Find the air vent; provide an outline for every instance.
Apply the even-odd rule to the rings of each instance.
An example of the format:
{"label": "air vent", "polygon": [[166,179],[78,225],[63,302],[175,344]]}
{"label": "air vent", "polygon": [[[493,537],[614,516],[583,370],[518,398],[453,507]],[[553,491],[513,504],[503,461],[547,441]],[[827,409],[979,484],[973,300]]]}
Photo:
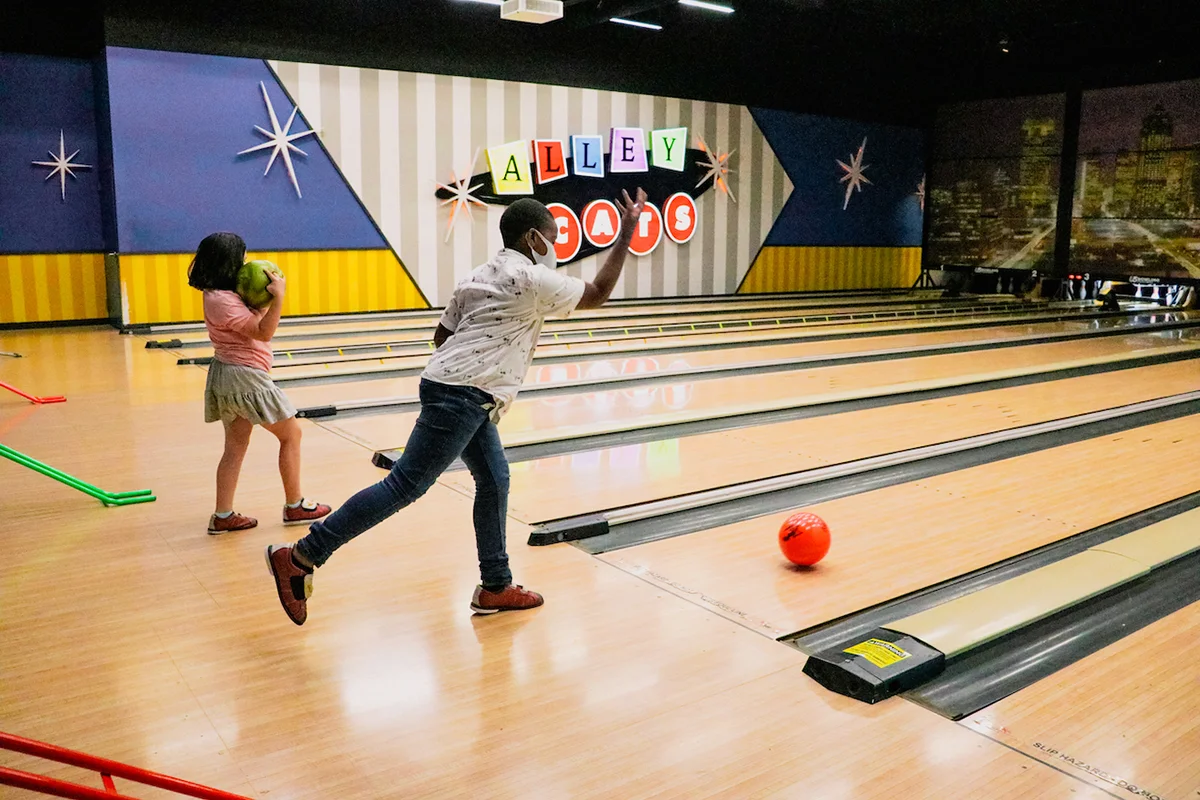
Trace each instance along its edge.
{"label": "air vent", "polygon": [[501,18],[507,20],[539,24],[557,20],[563,18],[563,0],[505,0],[501,6]]}

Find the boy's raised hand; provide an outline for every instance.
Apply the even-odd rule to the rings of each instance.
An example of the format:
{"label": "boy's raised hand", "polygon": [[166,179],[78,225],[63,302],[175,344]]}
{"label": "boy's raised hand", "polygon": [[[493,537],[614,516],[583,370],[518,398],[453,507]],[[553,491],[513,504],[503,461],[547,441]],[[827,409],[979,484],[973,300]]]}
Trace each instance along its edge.
{"label": "boy's raised hand", "polygon": [[627,238],[632,236],[634,230],[640,219],[641,214],[647,200],[647,196],[644,190],[639,187],[636,191],[636,202],[631,198],[626,190],[622,190],[622,197],[616,201],[621,213],[621,232]]}
{"label": "boy's raised hand", "polygon": [[636,201],[631,199],[627,191],[622,190],[622,197],[615,201],[621,213],[621,229],[617,240],[609,250],[604,262],[593,280],[586,284],[583,296],[576,307],[580,309],[596,308],[604,304],[610,296],[621,273],[634,234],[637,229],[647,198],[645,191],[639,187],[636,191]]}

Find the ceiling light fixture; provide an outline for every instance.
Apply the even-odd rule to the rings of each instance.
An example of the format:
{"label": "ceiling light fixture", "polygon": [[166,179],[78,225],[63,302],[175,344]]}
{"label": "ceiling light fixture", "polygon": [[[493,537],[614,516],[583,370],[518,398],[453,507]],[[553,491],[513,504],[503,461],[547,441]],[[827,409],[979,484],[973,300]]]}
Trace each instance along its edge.
{"label": "ceiling light fixture", "polygon": [[711,11],[727,14],[733,13],[735,9],[731,6],[710,2],[706,2],[706,0],[679,0],[679,4]]}
{"label": "ceiling light fixture", "polygon": [[614,23],[646,29],[658,31],[662,31],[662,26],[657,24],[644,22],[616,17],[614,17],[609,20]]}

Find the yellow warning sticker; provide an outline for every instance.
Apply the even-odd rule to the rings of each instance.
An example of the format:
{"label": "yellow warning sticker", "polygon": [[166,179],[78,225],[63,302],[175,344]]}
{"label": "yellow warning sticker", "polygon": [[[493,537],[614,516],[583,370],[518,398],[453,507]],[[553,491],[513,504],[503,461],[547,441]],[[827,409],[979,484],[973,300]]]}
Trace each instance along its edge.
{"label": "yellow warning sticker", "polygon": [[910,657],[910,653],[889,642],[872,638],[846,649],[842,652],[860,656],[864,658],[878,668],[884,668]]}

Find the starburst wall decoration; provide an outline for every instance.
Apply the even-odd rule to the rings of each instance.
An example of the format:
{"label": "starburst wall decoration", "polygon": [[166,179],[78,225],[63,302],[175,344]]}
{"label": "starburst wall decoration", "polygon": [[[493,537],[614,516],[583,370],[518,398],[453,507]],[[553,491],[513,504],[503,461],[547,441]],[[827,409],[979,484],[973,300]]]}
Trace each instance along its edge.
{"label": "starburst wall decoration", "polygon": [[295,152],[302,156],[308,156],[305,152],[291,142],[316,133],[312,129],[291,134],[290,129],[298,111],[298,106],[293,108],[285,126],[281,128],[264,83],[260,81],[260,88],[266,104],[272,130],[269,131],[258,125],[254,126],[255,130],[269,139],[265,143],[240,151],[237,155],[244,155],[271,148],[271,155],[264,173],[265,178],[278,157],[282,155],[287,173],[298,197],[302,196],[291,158],[290,152]]}
{"label": "starburst wall decoration", "polygon": [[843,210],[847,209],[850,198],[855,190],[861,192],[863,184],[871,185],[871,181],[863,174],[870,166],[862,164],[867,141],[865,137],[856,154],[851,157],[850,165],[838,159],[837,163],[846,173],[838,182],[847,184]]}
{"label": "starburst wall decoration", "polygon": [[696,163],[707,172],[696,185],[697,188],[711,179],[716,187],[723,191],[732,201],[737,202],[728,184],[727,175],[736,172],[728,167],[729,160],[735,151],[719,155],[717,150],[709,148],[703,138],[699,138],[699,149],[704,153],[706,160]]}
{"label": "starburst wall decoration", "polygon": [[470,168],[465,172],[465,177],[459,179],[456,172],[451,172],[450,184],[436,183],[437,188],[450,193],[452,197],[442,200],[441,206],[451,205],[449,219],[444,242],[448,242],[459,215],[459,210],[465,210],[467,217],[473,221],[471,206],[475,205],[482,208],[486,208],[486,204],[474,196],[474,192],[483,187],[482,183],[470,185],[480,150],[477,148],[471,162]]}
{"label": "starburst wall decoration", "polygon": [[57,154],[52,151],[47,151],[52,161],[35,161],[31,163],[36,166],[50,167],[52,171],[45,177],[46,181],[57,176],[60,180],[60,193],[62,202],[65,202],[65,188],[67,176],[76,177],[73,170],[82,169],[91,169],[92,165],[79,163],[72,160],[81,152],[77,149],[68,156],[65,152],[65,138],[64,133],[60,128],[60,146]]}

